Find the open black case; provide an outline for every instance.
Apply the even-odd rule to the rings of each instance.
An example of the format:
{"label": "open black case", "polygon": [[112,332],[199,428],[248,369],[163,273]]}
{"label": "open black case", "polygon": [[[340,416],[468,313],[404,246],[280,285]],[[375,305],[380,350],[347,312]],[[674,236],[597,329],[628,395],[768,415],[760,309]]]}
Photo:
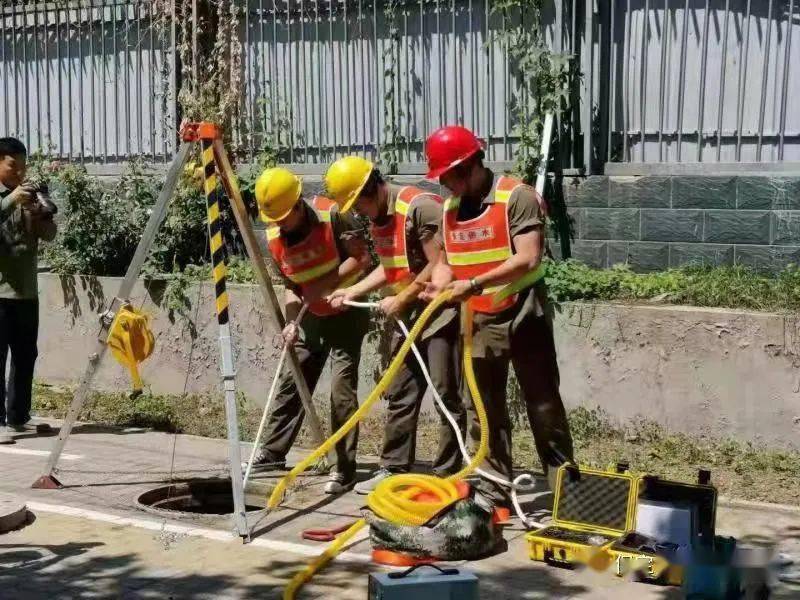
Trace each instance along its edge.
{"label": "open black case", "polygon": [[[684,571],[681,565],[688,561],[691,551],[703,548],[709,549],[714,545],[717,496],[716,488],[710,484],[710,472],[701,470],[696,484],[666,480],[650,475],[638,477],[636,488],[636,508],[633,529],[607,545],[604,550],[612,557],[615,574],[619,576],[633,574],[642,581],[668,585],[681,585]],[[647,537],[637,532],[638,507],[648,501],[669,504],[687,509],[692,515],[690,547],[686,548]]]}

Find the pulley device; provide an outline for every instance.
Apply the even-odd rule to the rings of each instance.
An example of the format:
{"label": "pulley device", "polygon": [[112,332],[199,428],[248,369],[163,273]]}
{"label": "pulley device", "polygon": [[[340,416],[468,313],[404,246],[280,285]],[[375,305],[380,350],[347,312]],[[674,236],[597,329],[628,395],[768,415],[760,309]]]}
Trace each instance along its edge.
{"label": "pulley device", "polygon": [[[220,219],[220,181],[226,194],[262,293],[266,307],[279,331],[284,328],[285,322],[234,173],[223,145],[221,130],[214,123],[184,123],[181,130],[182,143],[168,170],[165,183],[153,208],[141,238],[114,300],[100,318],[100,329],[87,366],[53,446],[44,473],[31,487],[46,489],[58,489],[62,485],[55,477],[56,467],[69,435],[90,393],[92,383],[106,351],[110,349],[115,358],[128,369],[133,380],[134,395],[143,389],[138,367],[154,350],[154,338],[149,326],[149,317],[134,308],[130,300],[131,294],[166,214],[180,177],[184,172],[193,149],[198,143],[201,149],[203,182],[207,203],[209,242],[212,257],[216,312],[219,329],[220,365],[224,392],[229,448],[229,466],[233,498],[235,527],[239,535],[247,541],[249,534],[245,513],[244,490],[236,401],[235,372],[229,322],[229,303],[226,287],[227,274]],[[312,435],[317,443],[323,443],[324,439],[321,426],[294,350],[288,347],[285,353],[307,415]]]}
{"label": "pulley device", "polygon": [[129,369],[133,385],[132,398],[141,394],[143,386],[138,366],[151,355],[154,349],[154,336],[150,328],[150,316],[136,309],[130,303],[124,303],[115,314],[108,310],[101,319],[111,319],[111,323],[106,341],[115,359],[123,366]]}

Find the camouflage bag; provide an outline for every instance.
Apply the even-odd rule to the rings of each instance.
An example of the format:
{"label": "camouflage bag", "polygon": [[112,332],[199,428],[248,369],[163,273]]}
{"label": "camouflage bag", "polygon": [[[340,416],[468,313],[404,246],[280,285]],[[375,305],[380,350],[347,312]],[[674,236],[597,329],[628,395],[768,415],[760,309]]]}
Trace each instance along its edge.
{"label": "camouflage bag", "polygon": [[478,504],[471,497],[456,502],[434,517],[427,523],[421,526],[405,526],[393,524],[376,516],[371,510],[365,509],[364,517],[370,526],[370,539],[374,550],[386,550],[408,554],[422,558],[433,558],[444,561],[473,560],[504,551],[507,547],[502,535],[502,528],[492,522],[492,513]]}

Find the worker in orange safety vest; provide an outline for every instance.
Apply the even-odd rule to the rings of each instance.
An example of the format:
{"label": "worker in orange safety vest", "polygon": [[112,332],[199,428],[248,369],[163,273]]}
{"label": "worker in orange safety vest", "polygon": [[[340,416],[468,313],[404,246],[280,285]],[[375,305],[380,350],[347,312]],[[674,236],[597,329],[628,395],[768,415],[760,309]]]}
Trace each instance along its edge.
{"label": "worker in orange safety vest", "polygon": [[[333,163],[326,174],[326,185],[329,195],[338,202],[343,213],[353,210],[370,221],[370,235],[380,262],[376,269],[355,285],[335,291],[331,296],[332,305],[338,306],[345,301],[358,299],[376,290],[382,290],[385,296],[380,303],[380,309],[388,316],[398,317],[410,327],[425,307],[417,298],[442,252],[442,200],[439,196],[410,185],[404,186],[388,182],[371,162],[351,155]],[[428,385],[416,358],[410,353],[384,395],[388,412],[379,467],[368,480],[355,485],[356,493],[367,494],[383,479],[394,473],[408,472],[414,464],[417,425],[421,404]],[[456,308],[448,307],[437,312],[422,334],[418,344],[427,364],[431,379],[443,402],[464,432],[466,415],[459,393],[460,365],[458,351],[458,322]],[[444,416],[440,414],[439,447],[432,464],[434,473],[444,477],[459,470],[462,463],[457,437]],[[404,340],[399,328],[394,327],[389,355],[394,355]]]}
{"label": "worker in orange safety vest", "polygon": [[[490,434],[489,470],[510,481],[512,477],[512,428],[507,405],[507,381],[509,362],[513,365],[539,457],[552,487],[557,466],[573,457],[573,446],[565,410],[559,391],[559,374],[551,324],[544,312],[546,294],[539,278],[545,243],[546,204],[537,192],[517,178],[496,175],[483,164],[483,145],[470,130],[459,126],[448,126],[435,131],[426,141],[429,179],[436,179],[452,193],[444,205],[443,235],[445,252],[423,297],[432,297],[446,287],[451,290],[454,302],[467,301],[474,314],[473,364],[478,386],[486,407]],[[499,507],[508,507],[507,491],[493,482],[481,480],[481,491]],[[473,418],[470,427],[473,439],[478,434],[477,421]]]}
{"label": "worker in orange safety vest", "polygon": [[[284,343],[293,344],[308,387],[313,391],[327,358],[331,357],[331,425],[335,432],[358,408],[357,394],[358,372],[362,342],[369,326],[369,316],[363,311],[332,307],[325,297],[335,288],[355,281],[369,265],[369,253],[361,228],[350,216],[341,214],[332,200],[319,195],[307,200],[302,198],[302,183],[296,175],[283,168],[272,168],[264,171],[257,181],[255,192],[261,218],[267,225],[268,248],[275,264],[285,278],[285,307],[287,324],[282,333]],[[285,459],[301,428],[305,412],[291,374],[287,370],[281,377],[256,466],[285,468]],[[350,490],[355,483],[358,431],[355,427],[336,447],[336,461],[324,490],[330,494],[338,494]],[[308,312],[299,324],[296,320],[303,304],[308,304]]]}

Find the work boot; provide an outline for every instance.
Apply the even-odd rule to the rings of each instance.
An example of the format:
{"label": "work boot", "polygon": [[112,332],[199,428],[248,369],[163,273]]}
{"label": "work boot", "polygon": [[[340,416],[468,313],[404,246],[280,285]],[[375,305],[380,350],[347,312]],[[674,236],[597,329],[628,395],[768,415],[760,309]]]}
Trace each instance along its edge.
{"label": "work boot", "polygon": [[287,470],[285,458],[280,458],[267,451],[261,451],[256,457],[253,463],[253,469],[261,471],[268,470],[286,471]]}
{"label": "work boot", "polygon": [[391,471],[384,467],[381,467],[372,474],[370,478],[355,485],[355,490],[357,494],[364,495],[370,494],[380,482],[393,474]]}
{"label": "work boot", "polygon": [[355,482],[352,477],[349,478],[344,474],[334,470],[329,474],[329,479],[324,488],[324,493],[332,495],[337,495],[345,493],[353,489]]}
{"label": "work boot", "polygon": [[29,422],[25,424],[11,424],[7,425],[8,431],[16,433],[27,433],[48,434],[52,432],[52,427],[46,423],[42,423],[34,424]]}

